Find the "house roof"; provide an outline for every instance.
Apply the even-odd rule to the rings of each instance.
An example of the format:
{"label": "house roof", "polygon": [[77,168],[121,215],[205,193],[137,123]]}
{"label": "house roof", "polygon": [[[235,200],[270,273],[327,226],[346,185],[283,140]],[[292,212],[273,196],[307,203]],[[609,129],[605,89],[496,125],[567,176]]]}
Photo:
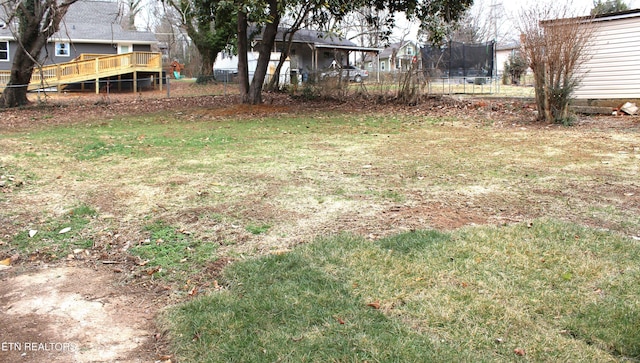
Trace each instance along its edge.
{"label": "house roof", "polygon": [[[405,41],[393,43],[391,44],[380,52],[377,58],[380,59],[388,59],[393,55],[394,51],[398,51],[407,45],[412,44],[419,48],[416,42],[409,40],[405,40]],[[374,57],[367,55],[364,60],[366,62],[373,61]],[[416,53],[419,51],[416,49]]]}
{"label": "house roof", "polygon": [[520,47],[520,43],[515,41],[511,41],[513,42],[501,43],[496,45],[496,51],[504,50],[508,50],[519,49]]}
{"label": "house roof", "polygon": [[[60,25],[60,30],[50,38],[54,40],[70,41],[78,43],[118,43],[149,44],[158,43],[154,34],[150,32],[130,31],[124,30],[120,24],[123,16],[123,11],[117,2],[80,0],[69,7],[68,11]],[[0,38],[9,39],[14,39],[8,26],[6,29],[0,29]]]}
{"label": "house roof", "polygon": [[406,41],[398,42],[391,44],[387,47],[380,53],[379,58],[382,59],[390,58],[393,54],[395,52],[399,50],[409,44],[414,44],[414,42],[409,40],[404,40]]}

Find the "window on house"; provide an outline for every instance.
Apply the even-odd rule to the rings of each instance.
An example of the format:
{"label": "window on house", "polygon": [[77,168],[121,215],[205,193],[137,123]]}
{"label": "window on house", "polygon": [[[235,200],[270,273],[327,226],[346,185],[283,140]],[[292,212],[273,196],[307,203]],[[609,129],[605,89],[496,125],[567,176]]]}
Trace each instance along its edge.
{"label": "window on house", "polygon": [[368,68],[371,68],[369,69],[373,68],[373,62],[368,62]]}
{"label": "window on house", "polygon": [[123,54],[127,53],[132,52],[132,45],[128,44],[118,44],[118,54]]}
{"label": "window on house", "polygon": [[8,41],[0,41],[0,61],[9,61],[9,45]]}
{"label": "window on house", "polygon": [[55,45],[55,55],[61,57],[66,57],[70,56],[69,46],[69,42],[56,42]]}
{"label": "window on house", "polygon": [[385,70],[385,63],[383,60],[380,64],[380,70],[383,71]]}
{"label": "window on house", "polygon": [[406,54],[409,55],[413,55],[413,47],[409,46],[406,49]]}

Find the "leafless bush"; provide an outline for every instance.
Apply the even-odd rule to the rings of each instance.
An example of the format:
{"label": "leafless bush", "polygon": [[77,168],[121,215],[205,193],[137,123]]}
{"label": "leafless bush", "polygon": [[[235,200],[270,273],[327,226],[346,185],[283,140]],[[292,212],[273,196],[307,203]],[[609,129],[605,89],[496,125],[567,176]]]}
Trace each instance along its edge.
{"label": "leafless bush", "polygon": [[580,81],[580,67],[588,57],[586,45],[593,31],[591,17],[572,17],[570,3],[556,3],[556,5],[549,4],[523,10],[520,15],[518,26],[521,33],[523,52],[534,75],[535,95],[539,120],[558,123],[566,123],[570,121],[569,106],[574,92]]}
{"label": "leafless bush", "polygon": [[398,91],[397,100],[402,103],[412,105],[418,103],[425,87],[424,73],[420,70],[417,69],[417,63],[413,63],[410,69],[402,74],[398,87]]}

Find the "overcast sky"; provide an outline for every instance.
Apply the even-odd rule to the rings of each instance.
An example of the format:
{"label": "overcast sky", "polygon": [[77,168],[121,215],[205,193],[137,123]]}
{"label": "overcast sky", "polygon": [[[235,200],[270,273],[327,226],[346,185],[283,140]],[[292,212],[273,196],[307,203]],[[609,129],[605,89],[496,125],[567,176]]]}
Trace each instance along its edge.
{"label": "overcast sky", "polygon": [[[517,33],[514,29],[514,22],[518,15],[522,10],[532,6],[538,6],[550,2],[571,3],[571,7],[576,10],[574,16],[584,15],[588,15],[593,6],[593,0],[574,0],[570,1],[562,0],[475,0],[472,10],[473,14],[480,14],[487,19],[491,19],[491,12],[492,4],[495,13],[499,30],[497,31],[504,35],[498,37],[500,41],[508,41],[509,38],[515,38]],[[404,39],[417,39],[418,24],[412,23],[402,20],[403,16],[398,17],[398,26],[393,36],[400,39],[408,29],[409,35]],[[622,0],[627,4],[630,9],[640,8],[640,0]],[[513,33],[513,36],[508,34]]]}

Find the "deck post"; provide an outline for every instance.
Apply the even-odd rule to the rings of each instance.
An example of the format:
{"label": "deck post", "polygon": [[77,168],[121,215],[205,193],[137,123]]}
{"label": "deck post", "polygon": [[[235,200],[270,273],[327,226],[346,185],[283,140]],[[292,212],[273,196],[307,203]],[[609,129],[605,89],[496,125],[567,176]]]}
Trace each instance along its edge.
{"label": "deck post", "polygon": [[56,89],[57,93],[61,93],[61,85],[62,85],[60,80],[61,76],[61,67],[58,65],[56,69],[57,85]]}
{"label": "deck post", "polygon": [[137,93],[137,71],[134,71],[133,74],[133,92],[136,93]]}
{"label": "deck post", "polygon": [[99,90],[100,86],[99,81],[99,58],[96,58],[95,61],[95,68],[96,76],[95,83],[96,81],[95,88],[96,94],[99,94]]}

